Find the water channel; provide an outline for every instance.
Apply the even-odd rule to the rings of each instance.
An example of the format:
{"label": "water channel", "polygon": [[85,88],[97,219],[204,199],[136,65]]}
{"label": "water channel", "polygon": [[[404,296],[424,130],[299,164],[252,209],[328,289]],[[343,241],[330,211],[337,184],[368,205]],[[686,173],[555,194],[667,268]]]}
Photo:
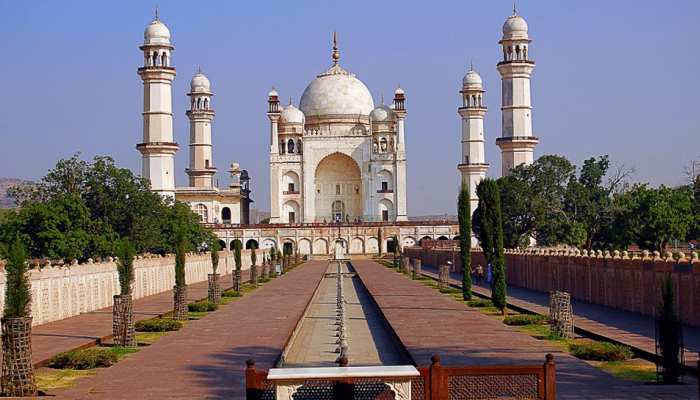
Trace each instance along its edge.
{"label": "water channel", "polygon": [[404,365],[410,363],[405,350],[396,337],[349,262],[345,261],[330,261],[325,274],[316,290],[313,298],[285,350],[280,361],[280,367],[324,367],[337,366],[341,354],[346,357],[350,366]]}

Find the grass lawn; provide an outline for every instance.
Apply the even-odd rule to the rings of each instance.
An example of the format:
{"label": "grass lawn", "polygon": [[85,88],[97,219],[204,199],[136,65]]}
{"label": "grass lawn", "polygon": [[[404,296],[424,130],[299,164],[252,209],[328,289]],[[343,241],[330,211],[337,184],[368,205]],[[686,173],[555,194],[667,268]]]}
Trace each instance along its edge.
{"label": "grass lawn", "polygon": [[188,312],[188,319],[195,320],[201,319],[202,318],[207,315],[208,315],[209,312],[205,312],[204,311],[200,312]]}
{"label": "grass lawn", "polygon": [[94,375],[96,370],[53,369],[51,368],[40,368],[36,373],[37,386],[40,391],[47,392],[72,386],[76,380],[82,377]]}
{"label": "grass lawn", "polygon": [[637,358],[625,361],[588,361],[588,363],[605,371],[610,373],[616,377],[621,379],[644,382],[656,382],[656,368],[654,363]]}
{"label": "grass lawn", "polygon": [[139,345],[148,345],[152,344],[165,335],[169,332],[136,332],[136,340]]}
{"label": "grass lawn", "polygon": [[138,348],[134,348],[117,346],[111,346],[110,345],[109,350],[117,355],[118,359],[121,359],[131,354],[138,352],[139,350]]}

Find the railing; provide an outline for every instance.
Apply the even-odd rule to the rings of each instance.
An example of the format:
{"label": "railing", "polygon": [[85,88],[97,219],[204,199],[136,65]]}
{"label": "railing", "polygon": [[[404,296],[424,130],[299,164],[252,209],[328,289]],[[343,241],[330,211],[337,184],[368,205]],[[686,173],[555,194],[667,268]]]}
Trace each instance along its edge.
{"label": "railing", "polygon": [[555,363],[551,354],[547,354],[544,363],[540,365],[502,366],[441,366],[439,356],[433,356],[431,366],[417,369],[411,366],[308,368],[272,369],[268,372],[255,369],[254,360],[248,360],[246,370],[246,400],[337,399],[348,399],[445,400],[456,398],[465,399],[523,399],[554,400],[556,396],[555,385]]}
{"label": "railing", "polygon": [[215,229],[219,228],[252,229],[289,228],[324,227],[390,227],[394,226],[401,227],[428,226],[442,225],[457,226],[457,221],[446,219],[402,221],[368,221],[364,219],[360,222],[340,222],[342,223],[330,222],[295,223],[259,224],[233,224],[205,223],[204,226]]}
{"label": "railing", "polygon": [[377,190],[377,193],[394,193],[394,190],[392,189],[381,189]]}
{"label": "railing", "polygon": [[297,190],[294,190],[290,191],[283,191],[283,195],[298,195],[300,192]]}

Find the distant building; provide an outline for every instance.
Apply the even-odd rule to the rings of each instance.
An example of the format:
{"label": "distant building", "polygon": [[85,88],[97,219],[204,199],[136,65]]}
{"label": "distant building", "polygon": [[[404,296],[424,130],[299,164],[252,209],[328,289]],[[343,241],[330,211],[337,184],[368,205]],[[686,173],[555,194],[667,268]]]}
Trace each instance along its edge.
{"label": "distant building", "polygon": [[171,65],[171,53],[174,49],[170,41],[170,32],[157,16],[145,30],[143,44],[140,48],[144,54],[144,65],[137,70],[144,84],[143,142],[136,146],[142,155],[142,176],[150,180],[152,190],[164,196],[188,203],[194,212],[206,223],[249,223],[250,179],[246,170],[241,170],[237,163],[232,163],[228,172],[231,178],[229,188],[219,188],[214,179],[217,170],[213,163],[212,122],[215,114],[211,102],[213,95],[209,79],[199,71],[190,81],[190,107],[186,114],[190,121],[189,147],[190,151],[189,166],[186,170],[189,177],[188,186],[175,187],[174,156],[180,147],[173,139],[172,84],[176,74],[175,68]]}
{"label": "distant building", "polygon": [[373,98],[365,84],[339,65],[340,56],[334,35],[331,67],[319,75],[307,86],[300,99],[298,107],[291,103],[285,107],[281,106],[278,92],[273,89],[268,95],[268,116],[270,120],[270,178],[271,212],[270,223],[292,223],[378,221],[394,222],[407,221],[406,200],[406,154],[404,130],[405,108],[405,93],[400,87],[396,89],[392,104],[375,106]]}

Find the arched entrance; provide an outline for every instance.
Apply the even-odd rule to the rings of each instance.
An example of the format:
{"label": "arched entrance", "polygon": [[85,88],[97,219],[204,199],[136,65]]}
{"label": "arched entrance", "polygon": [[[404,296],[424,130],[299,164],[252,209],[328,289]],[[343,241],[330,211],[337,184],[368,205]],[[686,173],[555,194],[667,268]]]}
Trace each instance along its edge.
{"label": "arched entrance", "polygon": [[259,248],[258,243],[258,241],[254,239],[251,239],[247,241],[245,247],[247,249],[257,249]]}
{"label": "arched entrance", "polygon": [[225,224],[230,224],[231,222],[231,211],[229,207],[223,207],[222,209],[221,216],[222,222]]}
{"label": "arched entrance", "polygon": [[341,153],[334,153],[320,160],[315,172],[314,193],[315,221],[350,221],[363,216],[362,201],[362,183],[360,169],[357,163],[350,157]]}
{"label": "arched entrance", "polygon": [[290,255],[294,253],[294,245],[292,242],[288,241],[283,243],[283,254],[290,254]]}
{"label": "arched entrance", "polygon": [[342,239],[336,239],[334,245],[334,258],[337,259],[341,259],[345,258],[345,254],[347,253],[347,247],[345,241]]}

